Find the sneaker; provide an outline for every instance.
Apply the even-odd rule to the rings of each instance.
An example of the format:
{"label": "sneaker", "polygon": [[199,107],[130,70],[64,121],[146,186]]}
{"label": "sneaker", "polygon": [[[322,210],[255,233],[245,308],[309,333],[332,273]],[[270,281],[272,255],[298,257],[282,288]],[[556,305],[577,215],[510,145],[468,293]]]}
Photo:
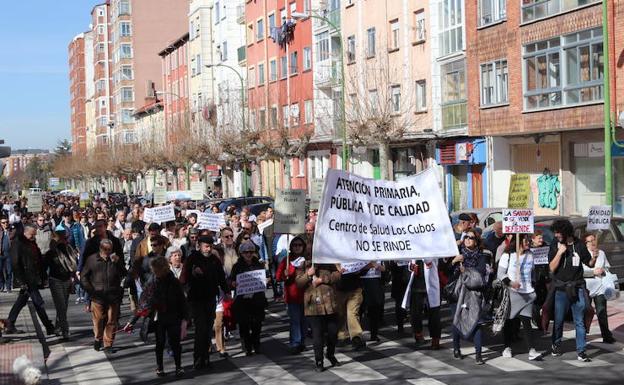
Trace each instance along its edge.
{"label": "sneaker", "polygon": [[482,358],[481,354],[476,354],[475,361],[476,364],[479,365],[484,365],[485,363],[485,362]]}
{"label": "sneaker", "polygon": [[162,369],[157,369],[156,371],[156,375],[159,377],[164,377],[166,376],[166,372]]}
{"label": "sneaker", "polygon": [[538,352],[533,348],[531,348],[529,352],[528,359],[531,361],[537,360],[541,359],[542,355],[542,354]]}
{"label": "sneaker", "polygon": [[513,356],[512,351],[510,347],[506,347],[503,351],[502,353],[502,357],[507,358],[512,358]]}
{"label": "sneaker", "polygon": [[560,346],[556,345],[552,345],[552,349],[551,354],[553,357],[558,357],[562,355],[562,354]]}
{"label": "sneaker", "polygon": [[577,358],[578,361],[585,362],[590,362],[592,361],[590,357],[589,358],[585,352],[586,351],[581,351],[583,352],[578,353]]}
{"label": "sneaker", "polygon": [[177,368],[175,371],[175,375],[176,377],[180,377],[184,376],[185,372],[183,368]]}

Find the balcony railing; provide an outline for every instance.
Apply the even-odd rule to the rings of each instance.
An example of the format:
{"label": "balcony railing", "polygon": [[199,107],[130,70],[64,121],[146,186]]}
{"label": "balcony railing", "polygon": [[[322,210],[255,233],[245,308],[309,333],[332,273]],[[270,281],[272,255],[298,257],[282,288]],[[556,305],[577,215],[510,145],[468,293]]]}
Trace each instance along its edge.
{"label": "balcony railing", "polygon": [[330,59],[318,63],[314,66],[315,76],[314,75],[315,84],[320,88],[327,88],[333,87],[339,85],[341,78],[341,74],[338,62],[334,60]]}

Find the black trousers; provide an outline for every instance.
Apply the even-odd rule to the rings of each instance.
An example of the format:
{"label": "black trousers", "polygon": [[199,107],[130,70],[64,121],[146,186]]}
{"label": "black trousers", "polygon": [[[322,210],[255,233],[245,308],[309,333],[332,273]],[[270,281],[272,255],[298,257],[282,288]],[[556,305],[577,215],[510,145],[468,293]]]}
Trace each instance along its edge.
{"label": "black trousers", "polygon": [[395,297],[395,318],[396,324],[401,330],[402,328],[406,318],[407,318],[407,312],[406,310],[402,308],[402,299],[396,299]]}
{"label": "black trousers", "polygon": [[593,299],[602,337],[603,339],[607,339],[612,338],[612,334],[609,328],[608,322],[607,307],[607,298],[603,295],[599,295],[593,298]]}
{"label": "black trousers", "polygon": [[[410,300],[410,312],[412,329],[414,333],[422,333],[423,329],[423,314],[425,310],[425,303],[427,296],[427,292],[412,292]],[[431,338],[441,338],[441,333],[440,306],[431,308],[428,309],[428,325],[429,333]]]}
{"label": "black trousers", "polygon": [[176,369],[181,368],[181,345],[180,341],[181,337],[181,320],[164,322],[162,321],[155,321],[155,329],[156,341],[155,350],[157,365],[158,369],[163,370],[163,354],[165,346],[165,339],[167,338],[171,349],[173,353]]}
{"label": "black trousers", "polygon": [[216,309],[216,302],[212,301],[196,301],[191,303],[191,309],[195,328],[194,347],[194,362],[202,361],[207,363],[209,360],[209,354]]}
{"label": "black trousers", "polygon": [[56,327],[64,333],[69,333],[69,327],[67,319],[67,313],[71,282],[70,280],[61,280],[51,277],[49,279],[49,286],[56,312]]}
{"label": "black trousers", "polygon": [[511,347],[514,341],[517,334],[519,322],[522,324],[523,333],[522,337],[527,348],[530,349],[534,347],[533,344],[532,333],[531,318],[529,317],[519,315],[514,319],[506,320],[503,328],[503,333],[504,343],[505,347]]}
{"label": "black trousers", "polygon": [[17,298],[9,313],[8,319],[11,325],[15,325],[18,316],[21,311],[27,304],[29,296],[31,298],[37,313],[45,328],[53,328],[54,326],[48,317],[44,306],[44,302],[38,288],[21,288]]}
{"label": "black trousers", "polygon": [[327,345],[326,356],[328,357],[334,357],[338,330],[338,323],[336,314],[327,315],[307,316],[308,321],[312,329],[315,359],[316,363],[323,362],[323,349],[325,344]]}
{"label": "black trousers", "polygon": [[371,337],[372,338],[377,337],[380,323],[383,316],[384,297],[383,288],[381,281],[381,279],[375,278],[369,278],[365,279],[362,279],[363,283],[363,304],[362,308],[366,311]]}
{"label": "black trousers", "polygon": [[259,349],[261,329],[262,329],[263,315],[253,311],[249,311],[244,313],[242,316],[238,317],[239,330],[244,349],[248,352],[252,352],[252,348],[256,350]]}

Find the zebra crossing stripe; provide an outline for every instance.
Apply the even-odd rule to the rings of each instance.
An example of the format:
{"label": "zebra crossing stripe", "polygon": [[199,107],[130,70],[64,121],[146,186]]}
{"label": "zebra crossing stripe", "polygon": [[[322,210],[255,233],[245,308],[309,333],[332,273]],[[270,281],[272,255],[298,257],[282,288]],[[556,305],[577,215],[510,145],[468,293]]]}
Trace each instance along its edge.
{"label": "zebra crossing stripe", "polygon": [[77,384],[102,385],[113,385],[122,384],[113,367],[107,358],[105,353],[101,351],[100,352],[81,346],[68,346],[64,348],[66,352],[74,373]]}
{"label": "zebra crossing stripe", "polygon": [[395,348],[401,348],[406,349],[400,344],[393,341],[388,341],[376,346],[369,346],[373,350],[378,350],[386,356],[406,366],[416,370],[428,376],[440,376],[466,374],[466,372],[460,369],[456,368],[437,359],[429,356],[419,351],[412,351],[396,354],[389,354],[388,350]]}
{"label": "zebra crossing stripe", "polygon": [[442,382],[436,379],[428,377],[423,377],[425,378],[413,379],[407,379],[406,381],[411,384],[414,385],[447,385]]}
{"label": "zebra crossing stripe", "polygon": [[[503,371],[508,372],[543,370],[543,368],[532,364],[527,361],[513,357],[509,358],[498,356],[491,358],[483,357],[486,364]],[[475,355],[475,350],[474,346],[472,346],[461,349],[463,354],[473,356]],[[482,350],[482,354],[492,353],[498,355],[499,353],[488,349],[484,347]]]}
{"label": "zebra crossing stripe", "polygon": [[231,360],[237,367],[257,384],[286,385],[305,385],[290,373],[263,355],[255,355],[252,357],[245,357],[235,360]]}

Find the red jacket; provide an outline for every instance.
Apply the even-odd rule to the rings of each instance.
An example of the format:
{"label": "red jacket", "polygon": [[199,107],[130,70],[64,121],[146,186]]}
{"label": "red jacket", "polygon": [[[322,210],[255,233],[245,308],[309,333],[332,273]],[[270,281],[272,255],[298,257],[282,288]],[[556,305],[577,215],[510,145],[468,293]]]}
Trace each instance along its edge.
{"label": "red jacket", "polygon": [[277,268],[276,277],[277,281],[283,281],[285,286],[284,293],[284,299],[286,303],[297,304],[303,304],[304,290],[298,288],[295,282],[296,272],[296,268],[291,264],[289,264],[288,269],[288,275],[286,278],[286,264],[287,260],[292,260],[297,259],[292,257],[288,258],[284,258],[280,263]]}

